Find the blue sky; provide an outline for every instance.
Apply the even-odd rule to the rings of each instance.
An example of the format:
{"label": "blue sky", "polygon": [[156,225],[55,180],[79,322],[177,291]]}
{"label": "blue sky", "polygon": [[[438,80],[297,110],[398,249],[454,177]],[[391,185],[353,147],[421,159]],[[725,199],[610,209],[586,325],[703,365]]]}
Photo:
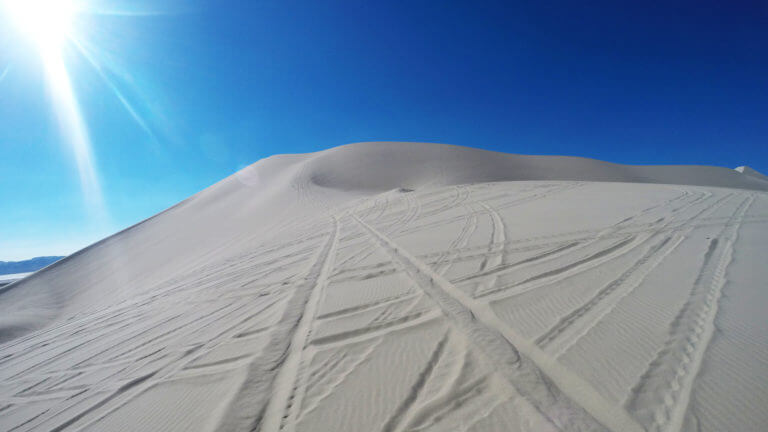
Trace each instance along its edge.
{"label": "blue sky", "polygon": [[516,153],[577,155],[624,163],[649,164],[705,164],[732,167],[745,164],[768,173],[768,3],[707,1],[661,3],[600,1],[575,2],[279,1],[87,1],[71,26],[81,47],[62,44],[61,53],[91,146],[92,165],[104,199],[98,216],[84,195],[76,157],[60,127],[45,63],[36,45],[11,25],[0,25],[0,260],[22,259],[38,255],[67,254],[168,207],[245,166],[271,154],[308,152],[357,141],[388,140],[442,142]]}

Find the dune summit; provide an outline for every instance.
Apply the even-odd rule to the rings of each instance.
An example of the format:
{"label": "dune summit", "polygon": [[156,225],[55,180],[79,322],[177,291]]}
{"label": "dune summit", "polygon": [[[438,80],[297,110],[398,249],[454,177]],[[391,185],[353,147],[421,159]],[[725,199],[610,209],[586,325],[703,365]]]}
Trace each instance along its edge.
{"label": "dune summit", "polygon": [[629,166],[573,157],[511,155],[447,145],[412,143],[358,143],[309,154],[276,156],[261,160],[163,212],[76,253],[16,283],[0,288],[0,430],[175,431],[753,431],[768,430],[767,324],[768,180],[754,170],[696,166]]}

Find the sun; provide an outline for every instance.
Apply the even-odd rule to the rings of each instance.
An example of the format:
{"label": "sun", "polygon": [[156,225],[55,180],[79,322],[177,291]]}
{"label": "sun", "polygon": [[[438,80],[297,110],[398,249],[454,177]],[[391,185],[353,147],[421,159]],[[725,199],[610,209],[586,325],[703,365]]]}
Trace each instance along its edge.
{"label": "sun", "polygon": [[76,10],[73,0],[3,0],[5,9],[12,23],[17,27],[18,31],[38,44],[40,49],[47,50],[60,48],[70,35]]}
{"label": "sun", "polygon": [[67,68],[65,58],[65,43],[70,42],[76,45],[76,38],[74,34],[74,18],[78,11],[74,2],[79,0],[0,0],[4,17],[19,35],[33,42],[40,57],[50,99],[52,109],[59,124],[62,140],[70,146],[75,157],[84,197],[96,214],[104,213],[99,182],[96,172],[88,130],[75,93],[70,72]]}
{"label": "sun", "polygon": [[[105,16],[118,17],[137,17],[149,14],[158,15],[166,13],[159,9],[149,12],[138,5],[105,5],[106,1],[98,0],[0,0],[0,36],[9,36],[13,44],[6,44],[5,40],[0,41],[1,46],[13,46],[13,56],[36,57],[39,61],[23,62],[33,67],[40,67],[53,116],[57,123],[62,144],[70,148],[75,160],[84,199],[89,210],[96,220],[106,220],[106,209],[103,200],[95,156],[86,119],[81,109],[75,83],[83,77],[77,75],[78,69],[70,69],[67,64],[74,59],[86,60],[94,69],[141,128],[155,139],[146,122],[114,83],[112,76],[121,77],[128,74],[113,67],[98,45],[99,40],[97,32],[100,27],[99,20]],[[0,61],[7,60],[6,65],[0,64],[0,83],[6,80],[11,64],[4,52],[0,56]],[[167,0],[155,0],[160,4]],[[118,0],[110,3],[123,3]]]}

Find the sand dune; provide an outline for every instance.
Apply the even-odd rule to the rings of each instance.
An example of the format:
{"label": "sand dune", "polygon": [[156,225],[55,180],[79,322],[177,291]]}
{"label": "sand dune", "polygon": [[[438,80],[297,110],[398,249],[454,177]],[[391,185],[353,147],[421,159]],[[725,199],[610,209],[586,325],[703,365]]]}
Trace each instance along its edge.
{"label": "sand dune", "polygon": [[12,274],[6,274],[0,275],[0,287],[7,285],[22,279],[30,275],[32,273],[16,273]]}
{"label": "sand dune", "polygon": [[768,326],[763,314],[768,306],[764,257],[768,243],[768,182],[750,171],[698,166],[624,166],[584,158],[510,155],[453,146],[406,143],[358,143],[310,154],[266,158],[156,216],[81,251],[17,283],[0,288],[0,430],[315,431],[545,431],[549,430],[676,431],[759,431],[768,429]]}
{"label": "sand dune", "polygon": [[765,175],[747,166],[741,166],[734,169],[737,171],[745,175],[765,181],[768,181],[768,176]]}

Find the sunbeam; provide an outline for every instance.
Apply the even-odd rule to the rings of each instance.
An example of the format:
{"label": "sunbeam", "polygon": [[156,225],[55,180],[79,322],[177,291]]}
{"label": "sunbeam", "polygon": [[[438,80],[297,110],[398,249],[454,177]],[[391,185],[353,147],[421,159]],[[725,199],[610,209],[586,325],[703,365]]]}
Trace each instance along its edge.
{"label": "sunbeam", "polygon": [[86,205],[99,222],[105,222],[106,213],[87,127],[82,115],[62,53],[63,46],[71,37],[74,19],[78,11],[74,2],[69,0],[6,0],[3,4],[5,10],[21,34],[33,42],[41,58],[54,112],[57,119],[62,136],[74,155],[84,198]]}
{"label": "sunbeam", "polygon": [[46,52],[43,58],[47,80],[60,129],[75,156],[82,188],[85,200],[91,210],[100,218],[105,218],[105,211],[99,182],[94,163],[88,130],[81,114],[77,100],[74,93],[69,75],[60,52]]}
{"label": "sunbeam", "polygon": [[0,84],[5,79],[9,72],[11,68],[10,69],[10,65],[6,65],[8,66],[5,66],[0,74]]}
{"label": "sunbeam", "polygon": [[[108,7],[100,2],[84,0],[0,0],[3,14],[19,36],[31,42],[42,61],[45,77],[50,94],[52,110],[55,114],[63,140],[73,154],[85,203],[92,214],[101,225],[108,220],[89,131],[73,86],[73,77],[67,67],[63,49],[70,43],[98,74],[133,120],[150,137],[152,144],[157,144],[158,139],[152,128],[113,79],[111,70],[102,64],[101,57],[93,53],[92,41],[82,38],[77,27],[77,19],[86,16],[97,17],[102,15],[123,16],[146,16],[166,14],[168,10],[160,11],[156,5],[117,2]],[[10,63],[0,71],[0,82],[4,81],[11,67]]]}
{"label": "sunbeam", "polygon": [[137,124],[151,139],[153,143],[157,143],[157,138],[155,134],[146,122],[108,75],[108,74],[99,62],[97,62],[96,58],[80,41],[72,40],[79,51],[99,75],[102,80],[107,84],[118,99],[123,107],[131,116]]}

